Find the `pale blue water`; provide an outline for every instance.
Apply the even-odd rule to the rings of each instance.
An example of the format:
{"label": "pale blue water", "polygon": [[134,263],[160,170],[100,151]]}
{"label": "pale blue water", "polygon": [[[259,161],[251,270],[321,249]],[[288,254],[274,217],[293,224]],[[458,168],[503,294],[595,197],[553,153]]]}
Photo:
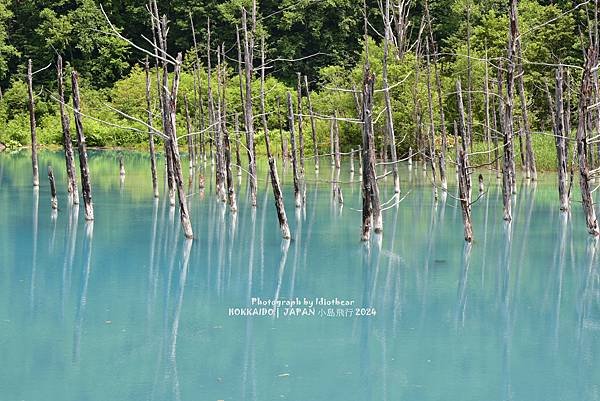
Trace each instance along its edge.
{"label": "pale blue water", "polygon": [[[189,247],[183,239],[176,211],[165,204],[162,187],[160,201],[152,200],[147,157],[137,153],[125,154],[127,174],[123,185],[119,181],[117,152],[92,152],[91,163],[96,221],[90,226],[66,204],[63,160],[58,153],[40,153],[41,188],[37,194],[31,186],[29,153],[0,154],[0,401],[193,400],[283,400],[314,401],[419,400],[540,400],[600,400],[600,282],[597,245],[588,239],[576,192],[570,218],[559,213],[554,174],[545,174],[535,187],[522,182],[515,200],[513,224],[507,227],[503,221],[500,189],[494,176],[486,176],[487,194],[473,206],[475,241],[470,249],[463,244],[461,213],[452,197],[436,202],[421,168],[401,167],[404,202],[384,212],[384,235],[366,248],[359,240],[361,196],[359,184],[343,184],[344,208],[332,200],[330,183],[316,184],[311,162],[307,161],[307,207],[295,214],[289,170],[284,175],[287,212],[294,241],[282,244],[264,164],[260,169],[259,207],[254,211],[247,203],[245,179],[239,183],[239,211],[236,218],[214,198],[210,177],[204,195],[193,189],[189,198],[196,238]],[[355,301],[356,306],[374,308],[377,315],[366,317],[230,317],[229,308],[248,306],[252,296],[267,299],[334,297]],[[44,166],[52,162],[59,186],[59,213],[52,218]],[[322,160],[320,179],[331,179],[329,160]],[[391,199],[391,177],[382,189],[382,200]],[[347,165],[343,167],[342,180],[350,181]]]}

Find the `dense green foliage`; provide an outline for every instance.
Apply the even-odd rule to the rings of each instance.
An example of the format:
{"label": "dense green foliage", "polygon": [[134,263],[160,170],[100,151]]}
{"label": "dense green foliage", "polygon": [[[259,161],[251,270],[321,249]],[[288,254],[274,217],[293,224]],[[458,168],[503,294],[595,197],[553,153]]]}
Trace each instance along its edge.
{"label": "dense green foliage", "polygon": [[[26,87],[24,80],[26,60],[32,58],[35,71],[55,61],[57,53],[63,54],[68,68],[76,68],[82,76],[84,114],[94,118],[86,118],[85,124],[89,142],[93,146],[130,146],[143,144],[147,136],[142,132],[118,128],[125,125],[145,132],[144,126],[122,119],[108,105],[145,120],[144,73],[140,66],[143,54],[112,35],[99,4],[92,0],[32,0],[14,1],[0,0],[0,85],[4,92],[0,105],[0,141],[15,145],[29,143]],[[278,132],[280,120],[285,130],[286,116],[278,116],[278,104],[285,114],[285,94],[288,89],[295,95],[296,71],[309,75],[314,109],[318,115],[330,115],[336,110],[342,118],[357,118],[353,93],[339,90],[360,86],[365,56],[363,34],[363,12],[359,2],[348,0],[265,0],[259,2],[258,33],[266,36],[268,60],[276,60],[269,65],[266,93],[269,127]],[[487,56],[490,80],[496,79],[496,66],[501,65],[506,54],[508,23],[506,15],[507,1],[430,0],[430,7],[439,59],[448,129],[456,115],[455,81],[460,77],[466,89],[467,71],[471,70],[473,115],[476,140],[483,137],[484,105],[482,93]],[[545,88],[547,83],[553,86],[554,64],[561,62],[577,66],[581,65],[593,8],[578,7],[570,1],[520,0],[519,5],[526,87],[533,131],[549,131],[550,119]],[[191,102],[195,128],[200,129],[201,119],[191,66],[195,55],[189,18],[194,21],[200,57],[206,63],[206,20],[211,19],[213,48],[223,42],[229,50],[227,99],[231,125],[234,113],[241,111],[237,70],[236,28],[240,23],[240,6],[252,4],[246,0],[159,1],[159,7],[170,19],[169,49],[186,53],[180,95],[187,94]],[[414,46],[401,56],[392,44],[390,51],[389,71],[394,119],[399,150],[404,153],[414,143],[417,130],[428,126],[427,80],[436,83],[432,67],[428,77],[423,48],[420,58],[415,55]],[[34,76],[40,143],[60,145],[61,137],[57,105],[53,97],[56,89],[54,68],[47,68]],[[152,37],[145,5],[137,2],[109,0],[102,5],[115,27],[140,46],[147,47],[143,37]],[[378,1],[369,0],[367,6],[370,24],[369,59],[376,76],[376,89],[381,89],[383,47],[380,33],[384,30]],[[350,121],[341,123],[341,143],[344,150],[359,146],[360,138],[358,125]],[[418,0],[411,10],[409,44],[417,41],[424,12],[424,3]],[[384,124],[383,93],[376,93],[376,134],[381,137]],[[319,144],[324,151],[329,148],[329,121],[322,119],[317,122]],[[307,150],[311,149],[309,120],[304,118]],[[415,123],[415,108],[422,110],[421,126]],[[434,101],[435,125],[439,126],[437,101]],[[179,133],[185,131],[184,118],[179,118]],[[576,83],[578,70],[573,68],[571,78]],[[199,82],[206,85],[206,74],[203,70]],[[258,94],[259,82],[255,74],[254,91]],[[262,146],[261,131],[256,143]],[[109,121],[112,126],[96,120]],[[257,56],[254,65],[261,64]]]}

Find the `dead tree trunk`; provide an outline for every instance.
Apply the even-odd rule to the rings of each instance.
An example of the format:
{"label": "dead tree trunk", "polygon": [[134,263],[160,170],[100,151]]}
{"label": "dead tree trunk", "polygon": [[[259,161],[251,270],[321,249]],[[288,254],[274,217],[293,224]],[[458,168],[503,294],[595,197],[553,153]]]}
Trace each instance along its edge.
{"label": "dead tree trunk", "polygon": [[119,169],[121,178],[125,178],[124,177],[126,174],[123,157],[122,154],[119,158]]}
{"label": "dead tree trunk", "polygon": [[[467,124],[465,119],[465,115],[461,84],[460,80],[457,80],[456,85],[457,95],[458,101],[459,123],[459,131],[461,138],[461,147],[465,153],[465,157],[468,158],[468,155],[466,154],[469,144],[468,133],[468,129]],[[470,174],[465,175],[466,185],[465,187],[467,190],[466,194],[468,203],[471,204],[471,179]],[[455,143],[456,148],[458,149],[459,145]],[[456,166],[459,168],[461,166]]]}
{"label": "dead tree trunk", "polygon": [[78,74],[74,69],[71,74],[73,98],[73,102],[74,118],[77,137],[82,188],[85,212],[85,218],[88,222],[94,220],[94,211],[93,207],[91,183],[88,164],[87,149],[86,141],[83,129],[78,81]]}
{"label": "dead tree trunk", "polygon": [[503,173],[503,190],[504,220],[509,221],[512,219],[511,195],[515,192],[516,188],[515,182],[514,153],[513,139],[514,135],[513,107],[514,103],[514,77],[515,67],[517,31],[516,12],[516,0],[510,0],[509,17],[510,24],[508,44],[508,57],[506,80],[507,85],[506,92],[506,96],[504,100],[504,114],[503,118],[504,142]]}
{"label": "dead tree trunk", "polygon": [[487,54],[487,50],[486,49],[485,69],[485,73],[483,86],[484,104],[484,126],[485,140],[487,145],[488,161],[491,165],[491,148],[490,109],[489,83],[489,70]]}
{"label": "dead tree trunk", "polygon": [[587,137],[586,116],[590,102],[592,91],[591,79],[592,69],[596,64],[597,60],[597,54],[591,45],[587,53],[587,58],[583,74],[579,100],[577,138],[577,150],[579,163],[580,179],[579,178],[583,207],[586,217],[586,222],[589,233],[596,237],[600,235],[600,231],[598,225],[592,195],[589,184],[590,180],[588,163],[587,158]]}
{"label": "dead tree trunk", "polygon": [[437,99],[439,111],[441,139],[441,144],[439,157],[439,161],[441,185],[443,191],[447,191],[446,159],[447,141],[446,125],[443,101],[441,79],[438,64],[437,46],[434,39],[433,30],[429,10],[428,0],[425,0],[425,9],[427,22],[429,30],[429,38],[434,55],[433,58],[433,65],[436,83]]}
{"label": "dead tree trunk", "polygon": [[391,99],[390,90],[388,82],[388,65],[389,42],[392,38],[392,34],[390,10],[390,0],[385,0],[384,21],[384,27],[385,31],[384,40],[383,68],[382,73],[383,87],[386,111],[386,131],[390,148],[390,152],[394,183],[394,193],[400,193],[400,183],[398,169],[396,146]]}
{"label": "dead tree trunk", "polygon": [[518,28],[518,10],[515,6],[515,29],[516,31],[515,42],[517,61],[518,88],[521,106],[522,120],[522,128],[525,139],[525,158],[526,176],[528,179],[537,180],[537,171],[535,159],[535,155],[533,151],[531,139],[531,131],[527,107],[527,102],[524,84],[524,72],[522,58],[521,40]]}
{"label": "dead tree trunk", "polygon": [[336,159],[335,154],[335,149],[334,130],[334,126],[336,119],[335,114],[330,123],[330,145],[331,163],[331,167],[335,166],[335,161]]}
{"label": "dead tree trunk", "polygon": [[239,120],[238,113],[234,113],[234,119],[235,139],[236,159],[236,163],[238,167],[238,177],[242,175],[241,162],[240,151],[239,142],[240,144],[240,139]]}
{"label": "dead tree trunk", "polygon": [[28,104],[30,121],[31,141],[31,155],[33,178],[33,186],[38,188],[39,184],[39,171],[38,167],[37,144],[36,124],[34,98],[33,92],[32,75],[33,77],[32,68],[32,61],[30,58],[28,61],[27,77],[28,93]]}
{"label": "dead tree trunk", "polygon": [[429,152],[432,175],[434,193],[434,197],[437,201],[438,194],[436,180],[436,170],[435,166],[436,162],[435,141],[435,125],[433,107],[433,102],[431,86],[430,50],[429,40],[426,40],[426,48],[427,52],[426,57],[427,85],[429,120]]}
{"label": "dead tree trunk", "polygon": [[279,130],[281,146],[281,153],[282,161],[285,168],[288,152],[287,142],[283,134],[283,128],[282,130],[283,124],[281,118],[281,114],[280,99],[281,98],[277,97],[277,111]]}
{"label": "dead tree trunk", "polygon": [[149,148],[151,167],[151,173],[153,192],[154,197],[157,198],[159,197],[157,178],[156,159],[154,139],[153,120],[150,86],[151,84],[151,80],[149,70],[149,65],[148,58],[146,58],[145,63],[145,71],[146,83],[145,90],[147,114],[147,118],[149,141]]}
{"label": "dead tree trunk", "polygon": [[52,167],[49,164],[47,168],[49,182],[50,186],[51,200],[51,207],[53,210],[57,210],[58,208],[57,192],[56,191],[55,179]]}
{"label": "dead tree trunk", "polygon": [[470,188],[467,177],[469,176],[468,156],[464,148],[457,151],[457,159],[459,183],[459,194],[464,226],[464,235],[465,241],[470,242],[472,241],[473,234],[471,216],[470,192]]}
{"label": "dead tree trunk", "polygon": [[188,151],[189,167],[190,172],[190,176],[193,176],[194,162],[195,158],[194,154],[194,150],[192,137],[193,133],[191,118],[189,111],[189,106],[187,94],[184,94],[184,103],[186,123],[186,135]]}
{"label": "dead tree trunk", "polygon": [[245,120],[246,138],[249,162],[250,198],[252,207],[257,207],[257,183],[254,138],[253,116],[252,105],[252,90],[251,85],[253,70],[253,59],[254,37],[256,10],[256,5],[254,0],[253,2],[252,22],[253,21],[252,31],[249,31],[247,25],[247,14],[245,9],[242,9],[242,26],[244,33],[245,78],[245,109],[244,114]]}
{"label": "dead tree trunk", "polygon": [[338,120],[337,111],[334,111],[334,141],[335,161],[335,165],[336,169],[340,169],[341,167],[341,161],[339,131]]}
{"label": "dead tree trunk", "polygon": [[311,124],[311,129],[313,145],[313,155],[315,162],[315,170],[318,171],[319,169],[319,158],[317,137],[316,128],[316,123],[315,119],[311,100],[310,95],[310,91],[309,89],[307,76],[305,74],[304,79],[306,93],[307,103],[309,111],[310,118]]}
{"label": "dead tree trunk", "polygon": [[223,105],[221,93],[222,87],[222,70],[221,65],[220,46],[217,49],[217,94],[215,116],[215,122],[216,126],[215,131],[215,167],[216,193],[219,200],[223,202],[227,202],[227,198],[226,181],[227,177],[225,163],[225,150],[223,145],[224,127],[224,114],[222,111]]}
{"label": "dead tree trunk", "polygon": [[265,111],[265,91],[264,87],[265,81],[265,63],[264,40],[264,35],[261,41],[261,76],[260,99],[260,103],[263,128],[265,136],[265,143],[269,166],[271,181],[275,203],[278,219],[282,236],[285,239],[289,239],[291,236],[286,214],[280,182],[276,166],[275,159],[271,153],[267,117]]}
{"label": "dead tree trunk", "polygon": [[170,93],[165,86],[164,93],[163,105],[166,109],[164,115],[169,117],[165,124],[166,130],[165,134],[169,136],[170,140],[168,141],[173,163],[173,172],[179,201],[180,211],[180,219],[185,236],[189,239],[193,238],[193,232],[189,215],[187,200],[184,184],[176,132],[176,117],[177,95],[179,86],[182,55],[178,53],[175,63],[175,68],[173,74],[173,79]]}
{"label": "dead tree trunk", "polygon": [[305,173],[305,169],[304,160],[305,159],[304,152],[304,147],[303,124],[303,117],[302,96],[301,79],[301,75],[298,71],[297,76],[297,98],[298,102],[297,107],[298,131],[298,145],[299,149],[300,169],[300,173],[303,177]]}
{"label": "dead tree trunk", "polygon": [[[566,145],[568,135],[565,131],[564,122],[563,78],[563,70],[561,65],[556,69],[556,86],[555,95],[556,111],[554,114],[554,131],[557,154],[558,170],[558,185],[560,206],[560,210],[565,211],[569,211],[569,198],[567,185],[568,173],[568,157]],[[552,107],[551,102],[549,107]]]}
{"label": "dead tree trunk", "polygon": [[296,146],[294,128],[295,118],[294,120],[293,104],[291,94],[288,90],[287,94],[288,114],[288,126],[290,134],[290,139],[292,160],[293,178],[294,189],[295,199],[295,206],[298,208],[302,206],[302,197],[300,189],[300,183],[298,171],[298,166],[296,154]]}
{"label": "dead tree trunk", "polygon": [[68,183],[67,188],[70,199],[75,205],[79,204],[79,196],[75,169],[74,156],[72,144],[72,139],[70,129],[70,121],[65,108],[64,84],[62,58],[59,54],[57,62],[57,74],[58,86],[59,106],[63,136],[63,146],[65,155],[67,179]]}
{"label": "dead tree trunk", "polygon": [[[160,17],[158,12],[158,8],[156,0],[152,2],[152,13],[151,22],[153,30],[153,34],[157,39],[154,44],[156,65],[157,82],[157,86],[160,102],[163,132],[164,131],[166,135],[167,128],[166,123],[170,117],[165,114],[166,107],[163,103],[166,97],[164,92],[167,91],[168,81],[168,63],[163,56],[162,69],[163,67],[162,77],[161,79],[158,64],[159,58],[159,51],[166,53],[167,48],[166,41],[167,32],[166,29],[166,16]],[[173,166],[172,153],[170,150],[170,139],[168,136],[164,140],[165,161],[166,173],[166,177],[168,188],[169,201],[171,206],[175,206],[175,181],[173,171]]]}
{"label": "dead tree trunk", "polygon": [[[219,62],[219,71],[220,101],[220,116],[219,120],[221,124],[220,130],[222,134],[221,140],[223,149],[221,153],[222,159],[222,165],[221,167],[224,171],[226,180],[227,194],[227,203],[228,201],[232,213],[237,213],[237,204],[235,192],[235,186],[231,166],[231,148],[229,134],[226,122],[227,110],[226,92],[227,84],[227,74],[225,66]],[[218,59],[225,61],[225,52],[224,45],[222,45],[220,51],[221,57]]]}
{"label": "dead tree trunk", "polygon": [[362,218],[362,232],[361,239],[367,242],[370,238],[371,226],[377,232],[382,232],[382,220],[375,166],[376,162],[372,115],[374,85],[375,77],[371,72],[368,64],[365,68],[363,85],[362,136],[362,149],[363,170],[362,191],[363,195]]}

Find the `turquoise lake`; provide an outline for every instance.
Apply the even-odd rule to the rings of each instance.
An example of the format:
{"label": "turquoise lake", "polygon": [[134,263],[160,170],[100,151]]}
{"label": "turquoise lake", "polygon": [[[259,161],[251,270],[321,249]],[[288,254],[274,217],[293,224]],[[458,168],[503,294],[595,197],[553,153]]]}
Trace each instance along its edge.
{"label": "turquoise lake", "polygon": [[[534,186],[519,177],[511,225],[503,221],[500,183],[493,173],[484,173],[486,192],[473,206],[474,244],[464,243],[461,210],[457,207],[455,179],[451,178],[448,197],[435,201],[431,185],[420,164],[400,166],[403,201],[384,210],[384,232],[366,245],[360,242],[361,198],[358,170],[352,178],[347,159],[341,169],[343,207],[332,196],[330,160],[324,157],[317,177],[311,160],[306,160],[306,207],[295,210],[290,169],[278,164],[293,241],[281,241],[266,164],[259,165],[258,208],[249,206],[246,177],[237,178],[238,210],[235,216],[216,199],[210,163],[199,172],[206,175],[206,188],[201,192],[194,178],[188,197],[195,239],[186,242],[180,227],[177,209],[169,206],[161,170],[160,199],[153,200],[148,157],[141,152],[89,151],[96,221],[85,223],[82,204],[78,211],[68,204],[62,153],[40,152],[40,189],[32,189],[29,152],[0,153],[0,401],[243,400],[345,401],[440,400],[504,401],[600,400],[600,246],[587,235],[578,190],[574,191],[571,214],[560,213],[555,174],[545,173]],[[232,310],[252,307],[251,299],[278,300],[326,298],[353,301],[354,306],[327,314],[328,307],[314,306],[314,315],[273,316],[230,316]],[[51,163],[57,178],[60,211],[52,215],[46,168]],[[392,176],[381,182],[382,202],[393,198]],[[120,181],[118,159],[123,154],[127,175]]]}

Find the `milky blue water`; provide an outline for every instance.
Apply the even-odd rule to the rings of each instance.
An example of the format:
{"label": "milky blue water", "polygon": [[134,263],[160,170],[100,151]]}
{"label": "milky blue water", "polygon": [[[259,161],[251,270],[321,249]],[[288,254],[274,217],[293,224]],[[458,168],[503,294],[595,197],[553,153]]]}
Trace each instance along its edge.
{"label": "milky blue water", "polygon": [[[473,205],[474,244],[464,246],[461,214],[454,199],[456,188],[451,178],[449,195],[435,202],[431,186],[420,165],[401,167],[402,202],[396,207],[392,201],[384,212],[384,232],[367,246],[360,242],[361,196],[357,175],[351,178],[347,161],[341,171],[343,207],[332,197],[330,160],[322,160],[318,177],[307,159],[306,208],[294,210],[290,170],[280,171],[293,241],[281,241],[265,164],[259,167],[259,201],[256,210],[248,206],[246,177],[237,181],[239,211],[235,216],[215,198],[209,163],[205,169],[207,188],[201,193],[194,179],[188,196],[196,239],[185,241],[179,225],[177,209],[170,208],[161,183],[161,198],[152,200],[148,158],[140,153],[124,153],[127,176],[120,182],[118,152],[95,151],[90,160],[96,220],[90,225],[66,200],[63,160],[59,153],[40,152],[41,188],[32,190],[29,153],[0,153],[0,400],[56,401],[155,400],[276,400],[319,401],[420,400],[535,400],[600,400],[600,281],[597,244],[588,239],[576,191],[571,215],[560,214],[554,174],[543,174],[537,186],[520,181],[514,203],[512,225],[503,222],[501,193],[495,175],[485,174],[486,194]],[[251,307],[252,298],[283,301],[297,299],[334,298],[355,302],[353,307],[314,307],[314,316],[284,316],[285,308],[279,308],[280,316],[229,316],[230,309]],[[44,166],[51,162],[57,175],[60,211],[53,216]],[[381,187],[383,202],[393,197],[391,176]],[[356,317],[355,308],[375,315]]]}

